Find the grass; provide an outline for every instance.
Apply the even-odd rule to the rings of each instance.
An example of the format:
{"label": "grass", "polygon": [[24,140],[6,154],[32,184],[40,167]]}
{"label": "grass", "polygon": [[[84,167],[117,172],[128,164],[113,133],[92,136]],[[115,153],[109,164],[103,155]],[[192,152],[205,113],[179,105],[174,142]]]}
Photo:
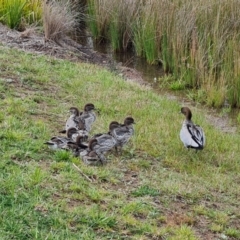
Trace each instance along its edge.
{"label": "grass", "polygon": [[[240,167],[239,148],[240,142],[238,134],[229,134],[219,131],[206,120],[205,111],[192,106],[193,120],[204,127],[207,138],[206,148],[198,153],[185,149],[179,139],[179,132],[183,118],[179,113],[180,106],[178,102],[167,99],[155,93],[149,88],[125,81],[113,73],[94,65],[82,63],[74,63],[49,57],[30,54],[0,46],[0,95],[1,99],[0,126],[1,151],[0,174],[1,187],[0,192],[0,239],[7,239],[175,239],[216,239],[221,233],[231,239],[239,239],[239,173]],[[136,120],[135,135],[123,152],[122,156],[116,156],[111,152],[107,157],[109,161],[105,167],[92,167],[84,165],[79,159],[72,156],[67,152],[52,152],[43,143],[58,132],[64,125],[69,107],[74,106],[83,107],[86,102],[93,102],[100,111],[92,133],[107,131],[109,122],[113,120],[122,121],[130,114]],[[75,169],[74,162],[91,181],[89,181]]]}
{"label": "grass", "polygon": [[0,3],[0,21],[7,25],[9,27],[13,29],[22,30],[24,30],[27,24],[38,23],[41,19],[42,15],[42,4],[40,0],[1,0]]}

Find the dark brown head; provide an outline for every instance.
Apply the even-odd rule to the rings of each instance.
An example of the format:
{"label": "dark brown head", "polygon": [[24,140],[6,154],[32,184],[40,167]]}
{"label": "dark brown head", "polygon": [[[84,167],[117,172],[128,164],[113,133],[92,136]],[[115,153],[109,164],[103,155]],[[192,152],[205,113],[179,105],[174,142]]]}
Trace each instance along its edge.
{"label": "dark brown head", "polygon": [[71,114],[75,116],[79,116],[80,113],[78,108],[74,107],[71,107],[69,110]]}
{"label": "dark brown head", "polygon": [[128,126],[127,125],[135,124],[134,119],[131,117],[126,117],[124,121],[124,125]]}
{"label": "dark brown head", "polygon": [[191,110],[187,107],[182,107],[181,109],[181,113],[185,116],[187,120],[191,120],[192,116]]}
{"label": "dark brown head", "polygon": [[88,111],[95,110],[95,108],[94,104],[90,103],[86,104],[84,107],[84,111]]}
{"label": "dark brown head", "polygon": [[68,138],[72,138],[72,135],[77,133],[77,129],[75,128],[69,128],[66,132],[66,134]]}
{"label": "dark brown head", "polygon": [[98,144],[97,139],[94,138],[90,140],[88,144],[88,147],[90,151],[93,151],[95,146]]}
{"label": "dark brown head", "polygon": [[83,142],[86,140],[84,136],[77,136],[76,140],[76,144],[79,148],[80,147],[84,149],[87,149],[89,147],[83,143]]}

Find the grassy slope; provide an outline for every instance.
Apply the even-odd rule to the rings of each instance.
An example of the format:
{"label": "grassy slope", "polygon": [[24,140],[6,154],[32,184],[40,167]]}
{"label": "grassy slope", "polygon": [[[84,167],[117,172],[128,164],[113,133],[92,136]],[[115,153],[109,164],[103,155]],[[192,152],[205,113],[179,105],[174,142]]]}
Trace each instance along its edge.
{"label": "grassy slope", "polygon": [[[239,151],[240,139],[237,134],[227,134],[220,132],[205,121],[204,113],[194,108],[192,117],[204,127],[207,138],[207,145],[204,151],[197,153],[185,150],[179,139],[179,132],[183,118],[179,113],[180,106],[177,102],[166,99],[153,93],[148,89],[132,83],[127,83],[113,74],[96,66],[82,63],[77,64],[66,61],[23,53],[0,46],[0,128],[1,150],[0,173],[0,239],[185,239],[212,239],[218,234],[228,235],[229,239],[240,238],[239,205],[240,158]],[[42,143],[62,129],[70,106],[82,107],[86,102],[92,102],[102,110],[94,126],[93,133],[105,132],[111,120],[123,121],[126,115],[132,115],[137,123],[135,136],[120,158],[112,154],[108,155],[109,163],[103,167],[87,167],[78,159],[71,156],[66,152],[52,152]],[[73,166],[74,162],[86,175],[92,178],[92,182],[88,181]]]}

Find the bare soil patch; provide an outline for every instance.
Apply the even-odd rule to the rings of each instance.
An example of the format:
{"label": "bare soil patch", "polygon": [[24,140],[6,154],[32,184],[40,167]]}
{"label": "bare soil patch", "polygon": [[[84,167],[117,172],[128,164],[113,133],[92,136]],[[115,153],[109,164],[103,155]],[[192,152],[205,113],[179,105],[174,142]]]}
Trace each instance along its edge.
{"label": "bare soil patch", "polygon": [[49,55],[58,58],[63,59],[67,59],[71,61],[86,62],[95,64],[102,65],[111,69],[115,69],[127,79],[130,79],[141,84],[146,84],[143,79],[140,73],[134,69],[122,66],[117,64],[106,54],[101,53],[97,52],[92,49],[86,47],[74,41],[70,38],[66,37],[62,39],[57,43],[52,41],[45,41],[43,33],[41,33],[35,29],[28,29],[23,32],[18,31],[10,29],[4,25],[0,24],[0,42],[5,45],[14,48],[20,49],[29,52],[40,54]]}

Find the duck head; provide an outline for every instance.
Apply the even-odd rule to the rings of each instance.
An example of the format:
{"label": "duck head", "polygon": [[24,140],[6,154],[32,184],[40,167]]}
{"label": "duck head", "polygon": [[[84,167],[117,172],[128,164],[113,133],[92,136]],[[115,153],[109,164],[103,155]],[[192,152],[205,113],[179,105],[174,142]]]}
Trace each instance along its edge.
{"label": "duck head", "polygon": [[81,148],[83,149],[87,149],[89,147],[83,143],[86,139],[84,136],[78,136],[76,139],[76,145]]}
{"label": "duck head", "polygon": [[94,151],[94,148],[98,143],[97,139],[94,138],[90,140],[88,146],[88,147],[90,151]]}
{"label": "duck head", "polygon": [[84,111],[89,111],[94,110],[99,114],[100,114],[100,110],[93,105],[95,104],[89,103],[84,106]]}
{"label": "duck head", "polygon": [[185,116],[187,120],[191,120],[192,116],[191,110],[187,107],[182,107],[181,109],[181,113]]}
{"label": "duck head", "polygon": [[69,128],[66,133],[68,138],[72,138],[72,135],[77,133],[77,129],[75,128]]}
{"label": "duck head", "polygon": [[90,103],[86,104],[84,107],[84,111],[88,111],[86,112],[93,110],[95,110],[95,108],[94,104]]}
{"label": "duck head", "polygon": [[124,121],[124,125],[128,125],[135,124],[134,119],[131,117],[126,117]]}
{"label": "duck head", "polygon": [[69,110],[69,112],[72,114],[70,115],[79,116],[80,113],[78,108],[74,107],[71,107]]}

